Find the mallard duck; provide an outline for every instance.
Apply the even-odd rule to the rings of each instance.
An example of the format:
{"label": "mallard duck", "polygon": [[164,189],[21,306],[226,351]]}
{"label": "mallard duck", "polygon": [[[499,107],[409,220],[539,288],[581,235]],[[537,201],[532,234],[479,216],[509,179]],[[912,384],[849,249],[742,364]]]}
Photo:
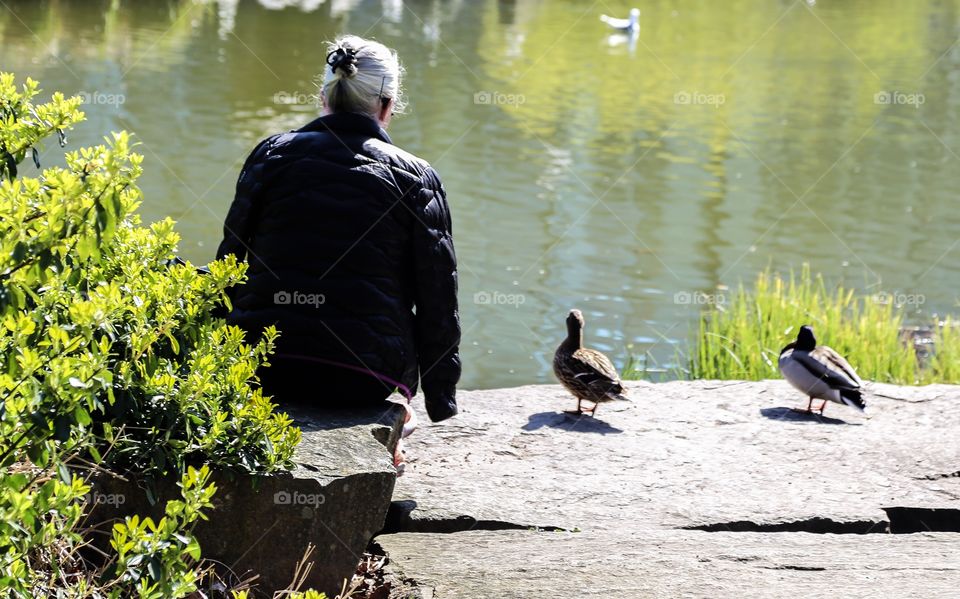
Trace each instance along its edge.
{"label": "mallard duck", "polygon": [[781,351],[778,363],[779,369],[784,378],[794,387],[810,397],[805,412],[810,413],[813,399],[823,400],[818,412],[822,415],[827,401],[847,405],[864,411],[866,406],[861,393],[862,382],[851,365],[833,349],[827,346],[817,346],[813,330],[810,326],[805,325],[800,328],[796,341],[789,344]]}
{"label": "mallard duck", "polygon": [[600,16],[600,20],[607,24],[614,29],[626,32],[634,32],[639,30],[640,9],[636,8],[631,9],[628,19],[612,17],[604,14]]}
{"label": "mallard duck", "polygon": [[[617,400],[628,400],[624,396],[625,391],[618,373],[609,359],[599,351],[583,347],[583,336],[584,320],[580,310],[573,309],[569,313],[566,320],[568,335],[555,352],[553,366],[556,377],[578,400],[577,409],[574,413],[578,415],[588,411],[591,416],[595,416],[596,408],[600,403]],[[585,410],[580,406],[584,400],[594,403],[592,410]]]}

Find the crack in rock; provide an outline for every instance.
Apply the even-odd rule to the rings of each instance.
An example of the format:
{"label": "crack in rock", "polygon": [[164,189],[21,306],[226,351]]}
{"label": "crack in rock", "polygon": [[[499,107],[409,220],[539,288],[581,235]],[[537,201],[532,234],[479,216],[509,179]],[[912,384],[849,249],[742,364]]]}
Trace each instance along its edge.
{"label": "crack in rock", "polygon": [[395,599],[426,599],[434,596],[432,589],[420,585],[419,581],[404,575],[401,569],[396,566],[389,555],[376,540],[371,540],[366,551],[371,554],[384,557],[382,569],[377,573],[380,579],[378,584],[379,588],[370,598]]}
{"label": "crack in rock", "polygon": [[804,532],[818,534],[907,534],[925,532],[960,532],[960,508],[924,508],[896,506],[882,508],[888,519],[876,521],[867,520],[839,521],[828,518],[818,517],[786,522],[756,522],[745,520],[705,524],[683,527],[682,530],[696,530],[708,532]]}
{"label": "crack in rock", "polygon": [[444,517],[423,517],[413,518],[412,514],[416,507],[416,501],[393,501],[389,509],[384,527],[380,534],[409,533],[439,533],[444,534],[473,531],[529,530],[536,532],[571,532],[563,527],[552,526],[522,524],[500,520],[478,519],[468,515],[463,515]]}
{"label": "crack in rock", "polygon": [[942,395],[938,395],[931,397],[909,398],[890,395],[877,392],[872,392],[871,395],[882,398],[910,403],[923,403],[940,400],[943,396]]}
{"label": "crack in rock", "polygon": [[885,533],[889,532],[889,523],[885,521],[860,520],[856,521],[839,521],[828,518],[814,517],[808,519],[785,522],[764,522],[760,523],[746,520],[706,524],[684,527],[683,530],[698,530],[708,532],[804,532],[818,534],[856,534]]}
{"label": "crack in rock", "polygon": [[891,532],[897,534],[904,534],[924,532],[960,532],[960,509],[954,508],[920,508],[899,506],[882,508],[889,519]]}
{"label": "crack in rock", "polygon": [[568,532],[567,529],[553,526],[543,526],[527,525],[498,520],[479,520],[467,515],[462,515],[452,518],[422,519],[410,519],[400,530],[392,530],[388,532],[427,533],[453,533],[475,531],[528,530],[536,532]]}
{"label": "crack in rock", "polygon": [[917,477],[916,480],[939,480],[947,478],[960,478],[960,470],[950,473],[931,474],[921,477]]}

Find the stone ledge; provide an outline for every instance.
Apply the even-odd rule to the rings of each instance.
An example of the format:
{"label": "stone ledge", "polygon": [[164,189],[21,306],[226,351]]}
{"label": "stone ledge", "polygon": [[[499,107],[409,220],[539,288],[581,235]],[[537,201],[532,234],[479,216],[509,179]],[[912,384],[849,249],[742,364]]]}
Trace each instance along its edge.
{"label": "stone ledge", "polygon": [[748,520],[763,525],[823,518],[839,522],[886,521],[885,507],[956,508],[960,499],[960,477],[954,475],[960,465],[960,386],[938,385],[916,387],[870,384],[867,392],[868,414],[831,403],[824,417],[798,414],[790,410],[807,404],[784,380],[752,382],[726,381],[627,382],[631,402],[601,405],[597,418],[567,416],[575,401],[559,385],[540,385],[460,393],[461,416],[441,424],[426,424],[409,440],[407,472],[398,482],[394,500],[406,502],[410,524],[468,518],[565,529],[620,528],[625,514],[632,511],[630,526],[677,529]]}
{"label": "stone ledge", "polygon": [[397,486],[390,531],[375,540],[387,554],[398,585],[425,598],[653,597],[954,596],[960,566],[960,525],[960,386],[912,387],[868,384],[868,415],[831,403],[823,417],[793,413],[807,401],[783,381],[679,381],[661,384],[628,382],[630,402],[603,405],[595,418],[566,416],[576,402],[557,384],[459,393],[460,416],[447,422],[427,425],[408,441],[408,470]]}
{"label": "stone ledge", "polygon": [[[391,457],[402,427],[403,411],[400,407],[354,411],[312,411],[299,407],[284,408],[301,428],[304,437],[294,456],[295,468],[289,473],[257,477],[245,476],[231,477],[218,472],[211,476],[217,487],[208,521],[200,522],[195,529],[205,559],[214,559],[226,565],[242,579],[251,574],[259,574],[258,589],[269,592],[286,588],[293,579],[295,569],[310,544],[316,547],[304,588],[317,588],[332,597],[339,593],[343,581],[351,576],[371,538],[382,528],[397,477]],[[99,541],[108,543],[111,520],[134,514],[160,518],[166,500],[180,497],[174,479],[160,486],[157,504],[152,506],[138,483],[101,475],[92,481],[92,491],[97,497],[112,498],[111,505],[103,501],[93,507],[87,522],[106,532]]]}
{"label": "stone ledge", "polygon": [[958,535],[949,533],[840,535],[799,533],[747,533],[652,530],[642,531],[626,530],[571,533],[513,531],[482,531],[451,534],[426,534],[408,533],[380,536],[377,541],[389,556],[395,583],[390,599],[479,599],[486,598],[541,599],[546,597],[611,599],[695,597],[726,598],[759,597],[771,599],[911,597],[955,598],[960,571]]}

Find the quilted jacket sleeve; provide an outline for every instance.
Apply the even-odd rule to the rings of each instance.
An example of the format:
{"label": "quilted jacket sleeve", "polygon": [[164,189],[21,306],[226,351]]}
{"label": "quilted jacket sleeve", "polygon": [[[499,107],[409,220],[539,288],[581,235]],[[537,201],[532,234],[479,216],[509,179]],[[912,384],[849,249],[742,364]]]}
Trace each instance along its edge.
{"label": "quilted jacket sleeve", "polygon": [[237,183],[235,197],[231,205],[224,223],[223,232],[223,239],[218,248],[216,258],[221,259],[230,254],[236,255],[238,262],[246,259],[253,228],[254,199],[262,184],[261,174],[266,151],[272,138],[268,138],[259,143],[245,161]]}
{"label": "quilted jacket sleeve", "polygon": [[457,265],[452,236],[451,218],[445,192],[438,175],[432,168],[427,168],[415,204],[414,235],[415,291],[417,344],[421,383],[425,396],[427,412],[433,422],[444,420],[457,414],[456,388],[461,372],[459,348],[461,334],[457,295]]}

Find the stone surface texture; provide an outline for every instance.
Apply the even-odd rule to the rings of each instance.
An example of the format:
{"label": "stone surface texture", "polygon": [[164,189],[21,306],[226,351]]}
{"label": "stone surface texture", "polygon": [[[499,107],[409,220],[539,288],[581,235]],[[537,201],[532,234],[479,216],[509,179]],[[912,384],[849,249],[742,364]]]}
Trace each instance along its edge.
{"label": "stone surface texture", "polygon": [[[832,403],[823,417],[796,413],[807,402],[783,381],[628,383],[631,403],[604,404],[595,418],[564,415],[576,402],[557,385],[460,393],[461,415],[447,422],[423,426],[408,442],[408,470],[398,483],[388,531],[377,538],[398,578],[415,581],[395,595],[449,598],[496,597],[688,597],[889,596],[956,597],[960,591],[960,386],[909,387],[869,384],[867,415]],[[924,532],[890,535],[889,513]]]}

